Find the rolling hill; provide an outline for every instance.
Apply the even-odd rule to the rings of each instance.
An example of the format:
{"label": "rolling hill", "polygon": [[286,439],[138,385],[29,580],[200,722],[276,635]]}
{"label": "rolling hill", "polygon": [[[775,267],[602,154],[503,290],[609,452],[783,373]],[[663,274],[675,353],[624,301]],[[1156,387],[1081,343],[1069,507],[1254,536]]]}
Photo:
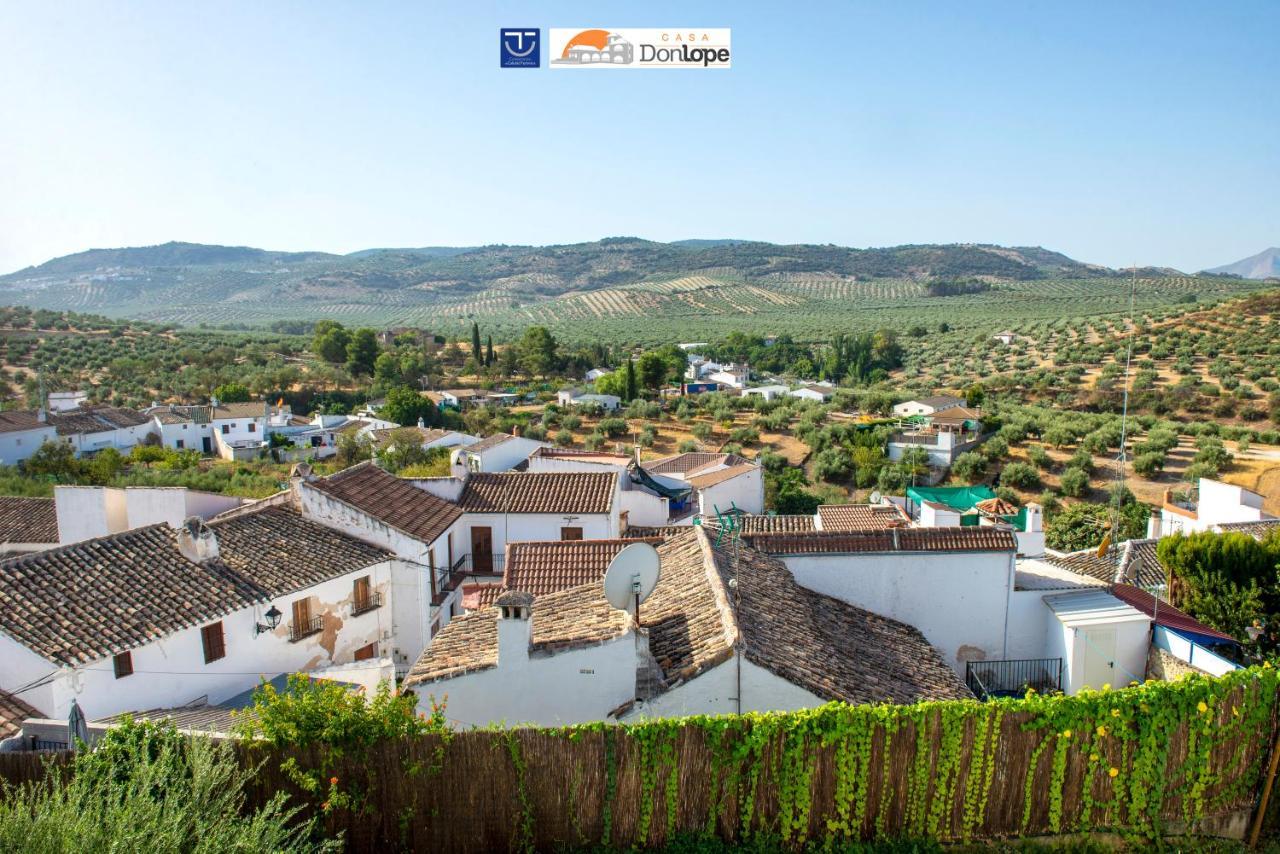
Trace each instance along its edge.
{"label": "rolling hill", "polygon": [[1247,279],[1260,280],[1270,278],[1280,278],[1280,248],[1272,247],[1257,254],[1233,263],[1210,269],[1204,272],[1211,274],[1218,274],[1237,275]]}
{"label": "rolling hill", "polygon": [[[694,240],[664,243],[621,237],[572,245],[394,248],[364,250],[346,255],[176,243],[151,247],[88,250],[0,277],[0,304],[75,311],[170,324],[260,327],[279,321],[337,320],[350,325],[416,325],[454,336],[478,319],[497,337],[514,337],[530,324],[545,324],[566,338],[654,341],[710,326],[723,331],[738,329],[823,337],[838,331],[926,321],[975,324],[1025,317],[1069,316],[1121,310],[1115,279],[1129,273],[1083,263],[1044,248],[966,244],[857,249],[828,245],[783,245],[737,240]],[[1257,286],[1225,277],[1195,279],[1171,270],[1143,270],[1142,304],[1156,306],[1180,300],[1231,295]],[[926,284],[941,279],[973,280],[978,291],[961,297],[931,295]]]}

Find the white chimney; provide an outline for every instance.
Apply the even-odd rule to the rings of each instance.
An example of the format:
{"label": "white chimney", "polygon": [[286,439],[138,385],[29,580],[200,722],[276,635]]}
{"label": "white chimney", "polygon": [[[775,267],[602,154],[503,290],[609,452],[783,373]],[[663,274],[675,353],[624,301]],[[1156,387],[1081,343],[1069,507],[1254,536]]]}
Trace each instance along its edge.
{"label": "white chimney", "polygon": [[196,516],[191,516],[186,519],[178,531],[177,546],[181,554],[190,561],[199,564],[218,559],[219,555],[219,548],[216,536],[203,520]]}
{"label": "white chimney", "polygon": [[425,429],[425,424],[424,419],[420,416],[417,420],[417,427],[420,429]]}
{"label": "white chimney", "polygon": [[1043,530],[1043,508],[1038,504],[1033,502],[1025,505],[1025,524],[1024,528],[1025,532],[1039,532]]}
{"label": "white chimney", "polygon": [[522,668],[527,664],[532,636],[532,609],[534,595],[518,591],[510,591],[501,595],[496,601],[498,612],[497,625],[498,647],[498,668]]}

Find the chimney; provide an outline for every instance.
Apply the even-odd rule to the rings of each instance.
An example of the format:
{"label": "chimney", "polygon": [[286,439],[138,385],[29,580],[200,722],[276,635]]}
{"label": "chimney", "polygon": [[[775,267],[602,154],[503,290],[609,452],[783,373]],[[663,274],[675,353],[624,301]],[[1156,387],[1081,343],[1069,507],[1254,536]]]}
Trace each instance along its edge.
{"label": "chimney", "polygon": [[1038,504],[1033,502],[1025,505],[1025,532],[1038,532],[1043,530],[1043,508]]}
{"label": "chimney", "polygon": [[425,428],[425,423],[423,417],[419,416],[417,420],[417,426],[420,430]]}
{"label": "chimney", "polygon": [[194,563],[201,564],[217,559],[220,555],[217,539],[213,531],[198,516],[191,516],[186,519],[178,531],[177,546],[183,556]]}
{"label": "chimney", "polygon": [[518,591],[508,591],[500,596],[495,603],[499,612],[497,620],[498,650],[498,668],[522,667],[527,663],[532,636],[532,609],[534,595]]}

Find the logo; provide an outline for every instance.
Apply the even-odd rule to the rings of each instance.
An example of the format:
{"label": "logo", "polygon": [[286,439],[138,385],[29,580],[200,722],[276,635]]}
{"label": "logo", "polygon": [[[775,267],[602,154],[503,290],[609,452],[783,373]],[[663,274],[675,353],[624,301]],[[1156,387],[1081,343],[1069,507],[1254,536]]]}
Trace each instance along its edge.
{"label": "logo", "polygon": [[730,29],[585,29],[551,28],[549,32],[549,64],[555,68],[729,68],[731,56]]}
{"label": "logo", "polygon": [[539,30],[535,28],[505,28],[500,31],[500,68],[538,68],[540,64],[540,47]]}

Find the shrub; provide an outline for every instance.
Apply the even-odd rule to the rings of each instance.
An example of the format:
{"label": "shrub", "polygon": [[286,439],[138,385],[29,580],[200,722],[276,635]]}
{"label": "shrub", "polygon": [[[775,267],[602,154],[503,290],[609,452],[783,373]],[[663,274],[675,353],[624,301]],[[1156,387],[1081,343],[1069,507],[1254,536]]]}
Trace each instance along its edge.
{"label": "shrub", "polygon": [[573,443],[573,433],[567,429],[562,429],[555,434],[554,439],[555,444],[560,447],[567,447]]}
{"label": "shrub", "polygon": [[695,452],[699,450],[700,446],[696,440],[692,439],[685,439],[678,444],[677,451],[683,453]]}
{"label": "shrub", "polygon": [[1067,468],[1060,477],[1060,487],[1062,494],[1071,497],[1080,497],[1086,492],[1089,486],[1089,476],[1087,472],[1079,468]]}
{"label": "shrub", "polygon": [[966,483],[972,484],[981,480],[986,471],[987,461],[983,455],[971,451],[960,454],[953,463],[951,467],[951,473],[954,478]]}
{"label": "shrub", "polygon": [[67,773],[58,773],[21,791],[7,785],[0,801],[0,850],[15,852],[112,851],[184,852],[189,851],[305,851],[341,850],[336,842],[313,842],[317,824],[300,818],[298,809],[287,807],[288,795],[279,791],[260,809],[247,813],[245,791],[254,776],[253,768],[242,768],[227,743],[181,736],[171,724],[137,723],[127,719],[104,735],[94,750],[79,753]]}
{"label": "shrub", "polygon": [[999,481],[1001,485],[1022,489],[1027,489],[1039,486],[1040,482],[1039,474],[1034,467],[1026,463],[1014,462],[1005,466],[1000,475]]}
{"label": "shrub", "polygon": [[586,450],[595,451],[600,449],[605,444],[605,436],[598,432],[594,432],[585,437],[583,444]]}
{"label": "shrub", "polygon": [[817,478],[831,482],[846,481],[852,472],[852,459],[844,450],[837,448],[828,448],[815,456],[813,471]]}
{"label": "shrub", "polygon": [[618,418],[606,418],[599,423],[598,428],[605,436],[612,438],[616,438],[624,435],[627,431],[627,423],[624,419]]}
{"label": "shrub", "polygon": [[694,425],[692,432],[695,438],[702,442],[708,441],[711,437],[713,433],[713,429],[711,425],[705,422],[701,422]]}
{"label": "shrub", "polygon": [[1133,471],[1140,476],[1150,479],[1164,468],[1165,462],[1165,455],[1157,450],[1140,454],[1133,461]]}
{"label": "shrub", "polygon": [[998,434],[986,441],[982,446],[982,452],[988,460],[996,460],[1007,456],[1008,452],[1008,442]]}
{"label": "shrub", "polygon": [[1030,445],[1027,449],[1027,455],[1031,463],[1041,469],[1047,469],[1053,463],[1043,445]]}

